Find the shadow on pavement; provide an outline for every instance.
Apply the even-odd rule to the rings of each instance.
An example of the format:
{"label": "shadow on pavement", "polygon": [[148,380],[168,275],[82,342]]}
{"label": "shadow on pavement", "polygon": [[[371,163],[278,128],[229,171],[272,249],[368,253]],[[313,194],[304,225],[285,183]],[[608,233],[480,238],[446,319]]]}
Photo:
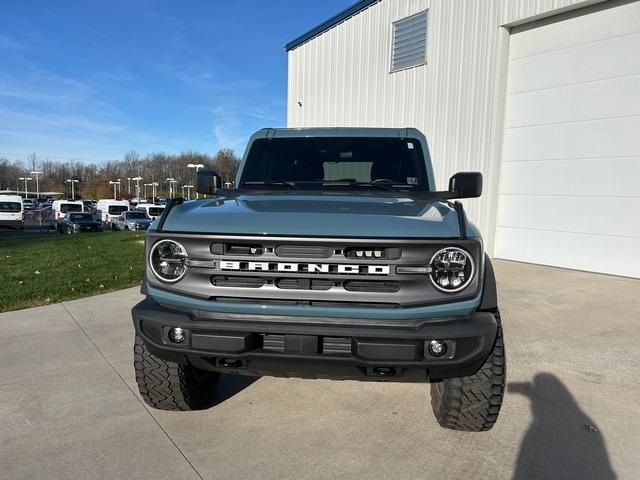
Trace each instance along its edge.
{"label": "shadow on pavement", "polygon": [[557,377],[548,373],[538,373],[531,382],[517,383],[509,383],[509,392],[525,395],[530,400],[533,416],[533,420],[520,446],[517,462],[513,476],[513,480],[544,479],[589,479],[608,480],[617,478],[608,457],[604,438],[592,419],[582,411],[569,391]]}
{"label": "shadow on pavement", "polygon": [[222,403],[239,393],[259,379],[261,377],[229,374],[221,374],[219,382],[216,389],[214,406]]}

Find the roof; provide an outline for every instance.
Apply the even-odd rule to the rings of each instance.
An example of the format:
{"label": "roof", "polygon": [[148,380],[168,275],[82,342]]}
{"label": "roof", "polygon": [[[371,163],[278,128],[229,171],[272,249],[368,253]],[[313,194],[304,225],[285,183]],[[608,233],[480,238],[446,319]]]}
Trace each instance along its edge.
{"label": "roof", "polygon": [[381,0],[359,0],[359,1],[346,9],[308,31],[302,35],[296,38],[285,45],[285,49],[287,52],[312,39],[347,19]]}

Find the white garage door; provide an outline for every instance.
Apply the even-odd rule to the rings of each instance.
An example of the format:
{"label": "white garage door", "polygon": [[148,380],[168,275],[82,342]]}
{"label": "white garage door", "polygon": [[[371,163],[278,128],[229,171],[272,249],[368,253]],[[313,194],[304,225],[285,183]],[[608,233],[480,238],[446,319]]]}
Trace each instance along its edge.
{"label": "white garage door", "polygon": [[615,2],[615,7],[576,14],[559,21],[513,33],[511,37],[503,154],[496,239],[496,257],[515,260],[640,278],[640,2],[626,3]]}

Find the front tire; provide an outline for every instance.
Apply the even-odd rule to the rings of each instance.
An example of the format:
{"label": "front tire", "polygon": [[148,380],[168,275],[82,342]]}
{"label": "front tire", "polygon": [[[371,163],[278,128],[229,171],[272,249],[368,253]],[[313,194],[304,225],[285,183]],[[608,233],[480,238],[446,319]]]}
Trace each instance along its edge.
{"label": "front tire", "polygon": [[216,372],[210,372],[198,369],[190,365],[183,365],[158,358],[150,352],[140,337],[136,334],[134,344],[134,364],[137,384],[142,397],[148,405],[161,410],[181,411],[198,410],[209,408],[214,404],[215,391],[218,383],[220,374]]}
{"label": "front tire", "polygon": [[497,335],[492,351],[480,369],[475,374],[464,377],[444,379],[431,383],[431,403],[434,414],[438,422],[442,427],[462,431],[489,431],[496,422],[504,396],[506,376],[506,363],[502,330],[499,326]]}

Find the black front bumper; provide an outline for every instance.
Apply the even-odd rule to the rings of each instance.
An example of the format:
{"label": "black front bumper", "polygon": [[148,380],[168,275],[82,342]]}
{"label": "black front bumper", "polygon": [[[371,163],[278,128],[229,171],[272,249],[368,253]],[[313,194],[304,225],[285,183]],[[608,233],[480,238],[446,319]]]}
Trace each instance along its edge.
{"label": "black front bumper", "polygon": [[[201,369],[248,375],[265,375],[310,378],[417,381],[470,375],[478,370],[491,351],[497,333],[497,320],[492,312],[476,312],[465,318],[429,318],[397,321],[264,315],[225,314],[200,311],[180,311],[167,308],[148,298],[133,307],[132,314],[136,331],[153,354],[161,358],[181,363],[189,363]],[[429,352],[427,345],[433,339],[444,341],[447,347],[444,355],[438,358]],[[185,340],[180,343],[171,342],[168,331],[174,327],[181,327],[185,333]]]}

